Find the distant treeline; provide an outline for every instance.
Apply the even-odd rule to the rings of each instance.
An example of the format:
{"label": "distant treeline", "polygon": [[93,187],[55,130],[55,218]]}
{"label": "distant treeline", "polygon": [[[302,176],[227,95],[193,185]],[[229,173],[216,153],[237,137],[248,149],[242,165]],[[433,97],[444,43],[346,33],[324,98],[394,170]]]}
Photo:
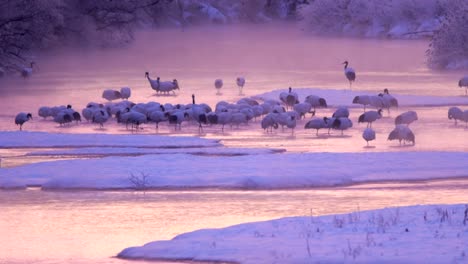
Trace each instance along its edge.
{"label": "distant treeline", "polygon": [[468,30],[464,30],[468,22],[468,0],[391,0],[387,1],[373,0],[98,0],[0,0],[0,70],[13,73],[29,62],[32,52],[61,46],[82,45],[105,47],[125,45],[133,40],[136,30],[141,29],[168,27],[185,27],[213,23],[218,24],[247,23],[266,23],[277,20],[299,21],[304,28],[316,34],[325,34],[373,37],[387,37],[410,38],[428,36],[432,38],[428,53],[428,62],[431,67],[442,68],[468,66]]}

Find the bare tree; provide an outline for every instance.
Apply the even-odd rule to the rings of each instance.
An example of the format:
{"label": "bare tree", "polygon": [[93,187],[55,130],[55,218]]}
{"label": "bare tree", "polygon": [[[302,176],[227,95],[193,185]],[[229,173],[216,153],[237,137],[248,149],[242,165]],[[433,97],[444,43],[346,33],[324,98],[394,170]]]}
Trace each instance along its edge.
{"label": "bare tree", "polygon": [[61,6],[61,2],[52,0],[48,1],[20,0],[0,0],[0,66],[10,71],[19,70],[27,61],[29,51],[34,48],[41,48],[46,46],[53,42],[53,36],[57,28],[61,26],[61,16],[59,10]]}
{"label": "bare tree", "polygon": [[468,25],[468,3],[462,0],[447,1],[442,16],[442,25],[439,30],[435,32],[431,41],[429,48],[427,52],[429,65],[434,68],[457,68],[468,67],[468,32],[466,29],[466,25]]}
{"label": "bare tree", "polygon": [[277,18],[283,19],[294,18],[299,7],[308,3],[308,0],[97,0],[0,0],[0,72],[17,72],[32,61],[31,51],[66,45],[81,45],[86,43],[105,47],[126,44],[133,40],[136,29],[143,27],[158,27],[168,25],[185,26],[190,24],[207,23],[229,23],[233,21],[256,22],[262,22]]}

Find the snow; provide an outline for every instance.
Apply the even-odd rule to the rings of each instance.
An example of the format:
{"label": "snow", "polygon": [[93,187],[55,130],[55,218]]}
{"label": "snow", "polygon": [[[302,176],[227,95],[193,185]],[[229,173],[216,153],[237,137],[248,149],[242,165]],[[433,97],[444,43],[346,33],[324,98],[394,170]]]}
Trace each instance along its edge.
{"label": "snow", "polygon": [[[372,153],[291,153],[233,156],[176,154],[147,155],[132,157],[111,157],[88,159],[63,160],[48,162],[41,162],[0,170],[0,188],[24,188],[31,185],[40,186],[45,189],[76,189],[157,188],[234,188],[257,189],[303,188],[317,186],[345,185],[363,182],[401,180],[420,180],[468,176],[468,155],[464,152],[377,152]],[[147,176],[143,185],[136,186],[132,180],[133,176],[140,179]],[[256,153],[258,150],[247,150],[243,153]]]}
{"label": "snow", "polygon": [[28,156],[88,156],[92,155],[101,156],[132,155],[164,154],[178,154],[209,155],[230,156],[253,155],[270,154],[286,151],[283,149],[275,149],[253,148],[246,149],[240,148],[227,148],[223,147],[205,148],[143,148],[126,147],[124,148],[116,147],[111,147],[101,148],[97,147],[88,148],[83,148],[40,151],[35,151],[27,153]]}
{"label": "snow", "polygon": [[227,19],[225,15],[216,8],[210,5],[202,3],[200,3],[200,5],[199,9],[201,12],[203,14],[208,17],[208,19],[212,22],[224,24],[227,22]]}
{"label": "snow", "polygon": [[[378,95],[374,92],[352,91],[348,90],[338,89],[305,88],[293,88],[293,91],[297,93],[299,97],[299,101],[303,102],[305,97],[309,95],[314,95],[322,97],[326,100],[329,107],[347,106],[348,107],[362,107],[362,105],[352,103],[352,101],[355,96],[366,95]],[[468,105],[468,97],[427,96],[415,95],[393,94],[392,94],[398,101],[399,107],[424,107],[439,106],[462,105]],[[285,88],[272,91],[254,96],[255,99],[266,100],[271,99],[278,100],[280,93],[289,90]]]}
{"label": "snow", "polygon": [[140,247],[130,247],[119,253],[117,257],[135,259],[167,259],[205,261],[226,261],[245,264],[254,263],[410,263],[467,263],[467,258],[468,227],[463,222],[468,220],[466,214],[467,207],[463,205],[433,205],[429,206],[415,206],[366,211],[339,215],[290,217],[267,221],[242,224],[219,229],[205,229],[179,235],[168,241],[155,241]]}
{"label": "snow", "polygon": [[411,31],[407,24],[403,23],[400,23],[391,28],[388,33],[388,36],[396,38],[400,38]]}

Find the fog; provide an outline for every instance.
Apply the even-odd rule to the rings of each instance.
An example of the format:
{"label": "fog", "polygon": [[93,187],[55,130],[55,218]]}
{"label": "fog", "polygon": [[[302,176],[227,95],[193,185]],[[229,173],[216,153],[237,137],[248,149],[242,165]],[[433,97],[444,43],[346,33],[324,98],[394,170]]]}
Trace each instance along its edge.
{"label": "fog", "polygon": [[[277,89],[286,89],[290,87],[314,87],[336,89],[350,89],[343,72],[343,61],[348,60],[357,73],[357,79],[352,89],[377,93],[388,87],[392,93],[407,94],[449,96],[460,96],[463,92],[456,86],[462,72],[433,72],[425,66],[425,52],[428,40],[386,40],[312,37],[293,24],[282,24],[192,27],[183,29],[169,29],[153,31],[140,31],[133,42],[126,47],[102,49],[85,47],[67,47],[37,54],[34,59],[36,66],[31,77],[23,78],[19,75],[0,79],[0,96],[4,110],[0,119],[1,128],[16,130],[11,121],[18,112],[31,112],[35,117],[40,106],[72,105],[79,112],[89,102],[106,102],[101,96],[104,89],[118,89],[123,86],[131,86],[132,94],[130,100],[136,103],[154,101],[165,103],[191,103],[191,95],[195,93],[198,103],[206,103],[213,107],[219,101],[237,101],[240,97],[234,80],[239,76],[246,77],[245,96],[251,96]],[[175,96],[157,96],[145,77],[146,70],[154,80],[158,75],[163,80],[177,79],[180,87]],[[213,81],[218,78],[225,80],[221,95],[216,95]],[[53,123],[42,124],[41,130],[47,130]]]}

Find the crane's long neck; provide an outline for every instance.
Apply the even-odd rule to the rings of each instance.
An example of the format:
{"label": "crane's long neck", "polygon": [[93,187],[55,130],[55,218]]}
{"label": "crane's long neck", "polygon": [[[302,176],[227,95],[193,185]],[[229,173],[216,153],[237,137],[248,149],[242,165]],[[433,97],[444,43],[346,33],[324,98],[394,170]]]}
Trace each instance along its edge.
{"label": "crane's long neck", "polygon": [[195,106],[195,95],[192,95],[192,102]]}
{"label": "crane's long neck", "polygon": [[150,74],[146,74],[146,76],[148,80],[150,83],[154,81],[154,80],[151,79],[149,75]]}
{"label": "crane's long neck", "polygon": [[346,70],[348,66],[348,62],[343,63],[345,64],[344,67],[345,71]]}

